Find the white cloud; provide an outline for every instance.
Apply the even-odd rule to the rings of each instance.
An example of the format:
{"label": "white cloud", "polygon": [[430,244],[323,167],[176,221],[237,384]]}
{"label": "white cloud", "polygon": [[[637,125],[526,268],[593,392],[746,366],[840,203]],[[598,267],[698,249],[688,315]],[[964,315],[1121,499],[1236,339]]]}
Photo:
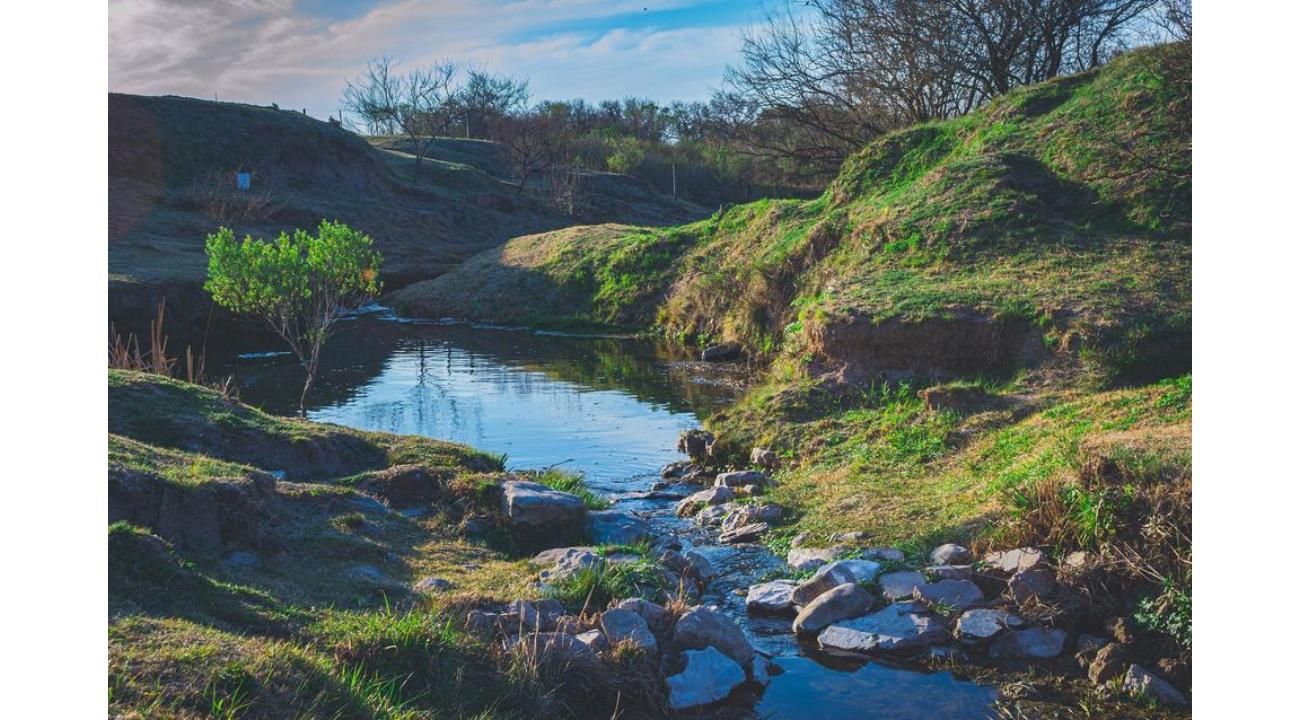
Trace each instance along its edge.
{"label": "white cloud", "polygon": [[[321,117],[333,111],[344,79],[361,71],[367,59],[386,53],[412,65],[446,58],[485,64],[496,71],[529,77],[536,96],[605,98],[634,94],[662,99],[701,98],[720,80],[722,66],[735,57],[737,27],[612,29],[598,35],[570,32],[512,42],[535,28],[572,21],[597,20],[639,10],[647,0],[493,0],[485,3],[448,0],[401,0],[380,4],[360,16],[336,22],[296,12],[294,0],[241,0],[218,3],[195,0],[123,0],[109,3],[109,84],[111,91],[147,94],[177,94],[296,107],[300,106]],[[656,2],[655,9],[691,4],[683,0],[671,3]]]}

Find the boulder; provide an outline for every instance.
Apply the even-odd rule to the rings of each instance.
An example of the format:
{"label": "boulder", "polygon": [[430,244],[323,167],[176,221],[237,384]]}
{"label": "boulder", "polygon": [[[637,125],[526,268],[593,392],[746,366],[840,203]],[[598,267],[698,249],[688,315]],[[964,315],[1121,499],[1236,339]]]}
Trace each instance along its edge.
{"label": "boulder", "polygon": [[688,609],[680,618],[673,629],[673,642],[680,649],[702,649],[710,647],[716,648],[742,666],[746,666],[754,656],[755,652],[739,627],[729,618],[718,610],[703,605]]}
{"label": "boulder", "polygon": [[572,546],[547,549],[537,553],[529,562],[534,565],[541,567],[550,567],[571,556],[587,554],[594,555],[596,548],[592,546]]}
{"label": "boulder", "polygon": [[1152,698],[1163,704],[1180,707],[1188,705],[1187,697],[1166,681],[1156,676],[1138,665],[1134,664],[1130,666],[1124,678],[1123,685],[1124,691],[1130,695],[1147,697]]}
{"label": "boulder", "polygon": [[1063,651],[1067,635],[1063,630],[1055,629],[1030,628],[1006,633],[997,638],[990,647],[989,656],[996,658],[1020,658],[1043,659],[1056,657]]}
{"label": "boulder", "polygon": [[847,551],[845,546],[836,546],[822,548],[812,548],[793,546],[786,558],[788,566],[795,570],[803,571],[816,569],[832,561],[837,557]]}
{"label": "boulder", "polygon": [[880,572],[881,565],[873,561],[857,559],[847,559],[837,561],[821,566],[812,577],[799,585],[793,593],[794,602],[801,606],[807,605],[819,596],[835,587],[846,583],[863,584],[872,582]]}
{"label": "boulder", "polygon": [[779,457],[774,451],[760,447],[756,447],[751,450],[750,459],[751,464],[767,470],[775,470],[779,465]]}
{"label": "boulder", "polygon": [[414,586],[414,590],[433,593],[438,592],[444,592],[452,589],[453,585],[450,581],[443,578],[435,577],[426,577],[418,581]]}
{"label": "boulder", "polygon": [[845,583],[819,595],[802,609],[793,622],[792,627],[794,633],[804,635],[815,634],[833,623],[862,615],[869,611],[874,603],[874,597],[861,586],[855,583]]}
{"label": "boulder", "polygon": [[1013,621],[1014,616],[1004,610],[996,609],[973,609],[965,612],[959,617],[956,627],[956,637],[963,642],[974,644],[982,643],[993,638],[1009,627],[1024,624],[1018,617]]}
{"label": "boulder", "polygon": [[599,545],[631,545],[651,537],[649,524],[641,517],[629,511],[618,510],[587,511],[585,528],[586,534],[590,541]]}
{"label": "boulder", "polygon": [[779,614],[788,613],[794,609],[793,593],[798,583],[792,580],[775,580],[750,586],[746,594],[746,607],[749,612],[756,613]]}
{"label": "boulder", "polygon": [[695,463],[699,463],[709,459],[712,447],[715,441],[715,436],[710,432],[698,429],[691,429],[681,434],[678,441],[677,450],[685,454]]}
{"label": "boulder", "polygon": [[556,630],[558,620],[564,615],[564,606],[556,599],[546,599],[537,601],[517,600],[507,605],[504,615],[517,617],[521,627],[533,631],[548,632]]}
{"label": "boulder", "polygon": [[372,565],[358,565],[348,568],[345,572],[345,576],[349,579],[358,582],[379,585],[394,585],[393,581],[378,568]]}
{"label": "boulder", "polygon": [[661,470],[661,477],[664,479],[675,479],[683,477],[694,468],[693,464],[689,461],[675,461],[664,466]]}
{"label": "boulder", "polygon": [[738,342],[725,342],[708,346],[701,352],[701,360],[707,362],[729,362],[740,358],[743,352],[743,345]]}
{"label": "boulder", "polygon": [[616,607],[608,610],[601,614],[601,627],[609,641],[613,643],[626,642],[639,649],[651,654],[657,653],[657,642],[645,619],[639,614],[631,610]]}
{"label": "boulder", "polygon": [[1046,565],[1046,558],[1040,550],[1030,547],[1023,547],[1014,549],[989,553],[985,555],[983,561],[990,571],[999,572],[1005,575],[1010,575],[1020,571],[1034,569]]}
{"label": "boulder", "polygon": [[865,559],[898,563],[903,563],[905,560],[905,555],[902,550],[896,548],[882,547],[870,547],[864,549],[860,552],[860,556]]}
{"label": "boulder", "polygon": [[984,597],[983,593],[976,584],[969,580],[941,580],[936,582],[928,583],[915,587],[913,598],[930,606],[937,606],[959,610],[965,610],[983,601]]}
{"label": "boulder", "polygon": [[758,522],[728,530],[719,535],[719,542],[723,544],[733,544],[747,542],[754,542],[760,539],[771,527],[765,522]]}
{"label": "boulder", "polygon": [[506,641],[506,648],[512,650],[521,646],[526,647],[530,653],[535,652],[537,657],[557,661],[571,661],[577,659],[589,659],[595,656],[592,648],[572,634],[560,632],[536,632],[521,634]]}
{"label": "boulder", "polygon": [[779,505],[771,503],[761,505],[747,504],[736,504],[732,506],[714,506],[718,507],[730,507],[721,524],[722,530],[731,530],[746,525],[757,523],[773,523],[779,520],[783,513],[783,508]]}
{"label": "boulder", "polygon": [[913,597],[915,588],[922,585],[926,584],[927,580],[921,573],[914,571],[898,571],[883,574],[878,578],[882,596],[888,601],[893,602],[905,598],[909,599]]}
{"label": "boulder", "polygon": [[952,543],[948,543],[938,547],[931,553],[930,558],[933,564],[938,565],[958,565],[969,564],[973,561],[973,557],[970,551],[965,547]]}
{"label": "boulder", "polygon": [[946,642],[949,636],[945,625],[917,603],[896,603],[868,615],[834,624],[822,630],[818,637],[818,644],[824,650],[833,652],[862,653],[877,651],[904,651]]}
{"label": "boulder", "polygon": [[609,643],[603,632],[598,629],[593,629],[588,631],[578,633],[574,635],[575,639],[584,645],[593,652],[603,652],[609,648]]}
{"label": "boulder", "polygon": [[548,585],[563,581],[583,570],[596,569],[604,566],[607,560],[596,553],[584,548],[565,548],[566,552],[559,555],[559,559],[549,568],[538,574],[541,582]]}
{"label": "boulder", "polygon": [[1032,600],[1050,597],[1055,592],[1057,584],[1055,574],[1051,569],[1044,567],[1038,567],[1033,569],[1019,571],[1008,581],[1008,587],[1017,604],[1022,605]]}
{"label": "boulder", "polygon": [[734,502],[728,502],[717,505],[711,505],[704,507],[695,514],[694,519],[695,523],[702,527],[712,527],[719,526],[740,506]]}
{"label": "boulder", "polygon": [[753,470],[721,472],[715,478],[715,486],[724,486],[734,488],[749,485],[766,486],[769,481],[769,476],[765,472]]}
{"label": "boulder", "polygon": [[684,652],[685,666],[682,672],[666,678],[669,708],[675,711],[716,703],[727,698],[733,690],[745,682],[746,674],[742,666],[712,646],[699,650],[688,650]]}
{"label": "boulder", "polygon": [[925,568],[925,572],[928,576],[939,579],[955,579],[968,580],[972,578],[973,573],[971,565],[936,565]]}
{"label": "boulder", "polygon": [[690,551],[685,555],[673,550],[668,550],[660,555],[658,562],[671,572],[686,578],[702,586],[715,575],[711,564],[704,556],[695,551]]}
{"label": "boulder", "polygon": [[571,525],[576,526],[586,511],[583,500],[575,495],[558,491],[539,483],[515,480],[503,484],[502,506],[503,512],[511,525],[530,529],[555,528]]}
{"label": "boulder", "polygon": [[683,517],[692,516],[705,507],[713,505],[718,505],[733,501],[736,497],[731,487],[721,486],[715,486],[696,493],[679,502],[676,508],[676,514]]}
{"label": "boulder", "polygon": [[652,632],[660,633],[666,631],[672,623],[672,617],[668,610],[653,602],[639,598],[630,598],[620,601],[616,606],[617,608],[634,612],[643,618]]}
{"label": "boulder", "polygon": [[1095,685],[1102,685],[1117,677],[1124,675],[1129,664],[1128,654],[1119,643],[1109,643],[1099,650],[1088,667],[1088,677]]}

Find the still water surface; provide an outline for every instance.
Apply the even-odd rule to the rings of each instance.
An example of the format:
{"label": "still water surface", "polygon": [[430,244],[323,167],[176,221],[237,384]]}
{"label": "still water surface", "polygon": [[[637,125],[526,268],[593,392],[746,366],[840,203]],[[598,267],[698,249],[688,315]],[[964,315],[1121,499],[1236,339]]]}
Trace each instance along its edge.
{"label": "still water surface", "polygon": [[[507,454],[510,468],[537,468],[555,465],[584,472],[592,487],[610,494],[647,489],[663,464],[683,458],[674,450],[678,434],[735,399],[736,371],[703,365],[650,341],[581,337],[405,320],[377,311],[349,319],[325,348],[320,376],[308,399],[309,418],[363,429],[430,436]],[[706,599],[733,615],[757,646],[773,654],[780,671],[751,708],[755,717],[792,719],[843,718],[980,720],[989,717],[995,690],[944,674],[894,668],[878,663],[846,663],[821,657],[788,634],[787,619],[770,628],[747,615],[737,592],[784,563],[761,546],[700,546],[720,571]],[[298,365],[271,338],[255,341],[222,338],[210,346],[230,348],[228,356],[212,358],[215,372],[235,375],[243,400],[277,414],[295,413],[302,376]],[[656,525],[686,540],[693,526],[674,517],[670,506],[658,509]]]}

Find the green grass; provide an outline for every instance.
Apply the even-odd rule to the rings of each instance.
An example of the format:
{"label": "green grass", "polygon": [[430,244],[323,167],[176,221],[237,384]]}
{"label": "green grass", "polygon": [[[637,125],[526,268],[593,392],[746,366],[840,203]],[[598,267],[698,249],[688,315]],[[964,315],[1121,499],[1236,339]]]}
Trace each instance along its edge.
{"label": "green grass", "polygon": [[552,586],[547,595],[560,601],[569,611],[598,611],[607,607],[612,600],[639,597],[659,601],[665,600],[665,594],[675,589],[665,587],[661,570],[652,560],[643,558],[632,562],[606,563],[597,567],[580,570]]}
{"label": "green grass", "polygon": [[587,487],[583,474],[579,472],[571,472],[556,468],[549,468],[534,477],[536,482],[556,490],[578,496],[589,509],[602,510],[609,508],[609,501],[597,495]]}
{"label": "green grass", "polygon": [[400,306],[409,312],[546,324],[583,322],[644,330],[693,341],[741,340],[753,351],[792,359],[832,352],[823,340],[827,330],[856,317],[913,322],[971,316],[1030,320],[1053,348],[1068,338],[1101,385],[1142,383],[1190,369],[1190,82],[1188,48],[1184,43],[1134,51],[1097,70],[1017,90],[964,117],[902,129],[873,142],[846,162],[823,196],[810,201],[764,200],[725,209],[709,219],[674,228],[652,229],[605,225],[521,237],[467,262],[462,268],[402,294]]}

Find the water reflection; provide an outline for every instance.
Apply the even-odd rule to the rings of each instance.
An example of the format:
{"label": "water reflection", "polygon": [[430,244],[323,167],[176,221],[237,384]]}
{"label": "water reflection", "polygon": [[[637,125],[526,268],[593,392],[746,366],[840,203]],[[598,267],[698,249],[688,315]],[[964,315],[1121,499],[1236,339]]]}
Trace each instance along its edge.
{"label": "water reflection", "polygon": [[[731,391],[672,370],[675,358],[670,350],[650,342],[608,338],[582,338],[452,325],[401,322],[384,316],[362,316],[347,323],[325,348],[320,377],[309,398],[309,418],[367,429],[421,435],[462,442],[490,451],[507,453],[512,467],[540,467],[558,463],[586,472],[595,486],[616,489],[631,476],[653,472],[678,457],[673,449],[679,431],[698,424],[697,412],[702,414],[730,400]],[[230,357],[216,359],[217,371],[235,373],[244,400],[276,413],[293,413],[301,374],[291,357],[265,354],[276,349],[270,339],[251,348],[229,339],[209,344],[228,347]]]}
{"label": "water reflection", "polygon": [[875,720],[930,720],[934,718],[949,720],[983,720],[994,717],[991,706],[996,698],[997,689],[960,680],[947,672],[925,673],[892,668],[876,662],[867,663],[854,670],[828,667],[809,657],[781,657],[774,660],[783,672],[775,676],[755,709],[758,717],[791,720],[843,717],[868,718]]}

